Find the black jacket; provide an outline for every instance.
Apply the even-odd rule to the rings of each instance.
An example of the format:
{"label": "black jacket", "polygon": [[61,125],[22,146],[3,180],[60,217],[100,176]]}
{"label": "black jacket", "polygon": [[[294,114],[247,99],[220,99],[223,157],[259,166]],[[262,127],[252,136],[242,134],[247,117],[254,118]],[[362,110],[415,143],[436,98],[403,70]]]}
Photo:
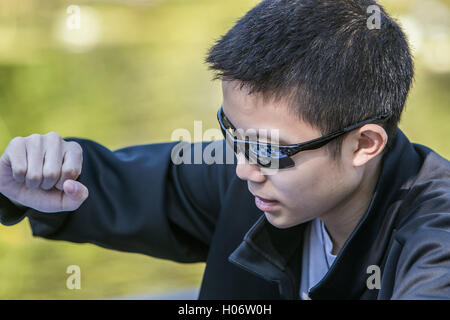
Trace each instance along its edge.
{"label": "black jacket", "polygon": [[[181,262],[207,262],[200,294],[200,299],[298,299],[301,274],[301,258],[304,224],[287,229],[278,229],[272,226],[257,208],[245,182],[236,178],[234,165],[206,164],[190,165],[186,164],[176,165],[171,161],[171,151],[175,143],[164,143],[128,147],[113,152],[91,140],[68,138],[81,144],[84,152],[83,170],[78,180],[88,187],[91,196],[74,213],[42,213],[32,209],[21,211],[2,196],[0,220],[4,225],[13,225],[28,216],[34,236],[82,243],[87,242],[111,249],[139,253]],[[354,231],[346,242],[328,273],[310,292],[310,299],[450,299],[450,163],[425,146],[410,143],[403,133],[398,129],[393,149],[384,155],[382,171],[370,204]],[[381,273],[381,289],[369,289],[366,282],[371,275],[366,269],[372,265],[379,266]]]}

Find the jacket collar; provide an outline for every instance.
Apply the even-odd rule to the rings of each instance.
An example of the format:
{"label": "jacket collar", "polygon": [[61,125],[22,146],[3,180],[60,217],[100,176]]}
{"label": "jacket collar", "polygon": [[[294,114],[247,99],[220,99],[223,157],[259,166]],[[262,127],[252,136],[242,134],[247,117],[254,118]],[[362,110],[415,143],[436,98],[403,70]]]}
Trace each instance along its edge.
{"label": "jacket collar", "polygon": [[[358,299],[366,289],[367,269],[369,265],[377,265],[382,268],[389,243],[394,232],[399,207],[421,165],[421,159],[414,150],[412,145],[402,131],[398,128],[392,149],[385,154],[382,159],[382,169],[370,203],[355,229],[345,243],[331,268],[325,276],[310,292],[310,299]],[[297,300],[301,275],[301,258],[303,234],[306,223],[286,229],[279,229],[271,225],[263,214],[246,234],[241,244],[229,257],[230,262],[269,281],[278,283],[281,298]]]}

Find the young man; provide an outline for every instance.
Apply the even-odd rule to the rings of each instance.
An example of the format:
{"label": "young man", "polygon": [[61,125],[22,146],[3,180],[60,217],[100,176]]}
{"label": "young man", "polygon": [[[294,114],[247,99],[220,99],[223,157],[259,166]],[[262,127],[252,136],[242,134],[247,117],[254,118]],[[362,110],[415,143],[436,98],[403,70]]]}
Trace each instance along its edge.
{"label": "young man", "polygon": [[[207,261],[200,298],[214,299],[450,299],[450,163],[427,147],[411,143],[397,127],[413,77],[412,61],[404,34],[382,9],[378,28],[368,28],[368,8],[377,3],[366,0],[265,0],[247,13],[210,51],[207,60],[223,84],[223,104],[218,113],[219,122],[227,141],[234,147],[239,161],[237,165],[205,164],[175,164],[170,160],[175,143],[134,146],[112,152],[91,140],[71,138],[64,140],[56,133],[13,139],[0,160],[1,223],[11,225],[28,216],[34,235],[50,239],[93,243],[106,248],[140,253],[181,262]],[[238,141],[238,129],[277,130],[279,138],[269,137],[264,140]]]}

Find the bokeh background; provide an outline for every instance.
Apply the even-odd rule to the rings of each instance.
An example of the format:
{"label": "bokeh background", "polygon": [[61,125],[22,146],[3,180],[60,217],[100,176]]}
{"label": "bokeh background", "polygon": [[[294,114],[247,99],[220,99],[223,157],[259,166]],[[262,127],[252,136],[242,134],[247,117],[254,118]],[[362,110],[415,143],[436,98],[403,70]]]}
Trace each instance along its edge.
{"label": "bokeh background", "polygon": [[[0,0],[0,149],[2,153],[12,137],[56,131],[64,137],[73,136],[92,139],[112,149],[137,144],[169,141],[174,128],[186,128],[193,131],[193,120],[203,120],[203,128],[216,128],[216,111],[222,99],[219,82],[211,82],[212,76],[203,61],[209,47],[258,1],[254,0],[124,0],[96,1]],[[204,264],[180,264],[135,254],[117,252],[92,245],[50,241],[31,237],[28,220],[12,227],[0,226],[0,299],[98,299],[131,295],[164,293],[172,290],[200,286]],[[426,0],[386,0],[380,2],[403,26],[409,37],[415,57],[416,77],[400,126],[412,141],[426,145],[448,159],[450,155],[450,108],[449,103],[450,59],[450,1]],[[82,290],[66,290],[66,267],[73,264],[81,266]],[[66,22],[73,13],[70,5],[77,5],[81,10],[81,29],[69,29]]]}

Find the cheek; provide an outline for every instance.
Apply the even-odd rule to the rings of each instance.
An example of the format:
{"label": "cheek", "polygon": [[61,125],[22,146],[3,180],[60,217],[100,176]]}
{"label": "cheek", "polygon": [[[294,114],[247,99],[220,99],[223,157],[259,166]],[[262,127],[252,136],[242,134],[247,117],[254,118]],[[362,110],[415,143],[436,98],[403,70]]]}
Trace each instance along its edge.
{"label": "cheek", "polygon": [[309,171],[300,170],[296,170],[292,172],[283,172],[278,175],[273,179],[272,183],[276,191],[280,201],[285,205],[289,207],[295,205],[296,202],[302,201],[306,198],[310,197],[318,187],[318,181],[315,176],[313,172]]}
{"label": "cheek", "polygon": [[314,164],[295,167],[295,170],[291,170],[284,172],[280,172],[272,179],[272,183],[277,191],[280,201],[288,207],[302,207],[306,209],[311,209],[331,197],[339,190],[339,186],[343,183],[341,173],[336,169],[328,164],[318,161]]}

